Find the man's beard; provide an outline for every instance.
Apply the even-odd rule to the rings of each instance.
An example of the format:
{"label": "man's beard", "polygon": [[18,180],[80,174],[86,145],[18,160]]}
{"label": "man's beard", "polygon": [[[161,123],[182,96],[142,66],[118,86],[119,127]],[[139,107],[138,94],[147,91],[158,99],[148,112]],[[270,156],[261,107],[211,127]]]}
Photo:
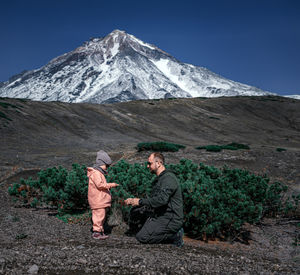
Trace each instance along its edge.
{"label": "man's beard", "polygon": [[154,169],[155,170],[150,169],[150,173],[152,174],[156,174],[156,171],[158,170]]}

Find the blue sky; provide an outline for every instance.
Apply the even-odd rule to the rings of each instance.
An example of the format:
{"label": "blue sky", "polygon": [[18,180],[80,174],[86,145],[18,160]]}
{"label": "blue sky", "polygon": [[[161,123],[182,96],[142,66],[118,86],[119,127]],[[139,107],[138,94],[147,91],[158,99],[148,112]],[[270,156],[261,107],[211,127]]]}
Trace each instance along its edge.
{"label": "blue sky", "polygon": [[145,42],[153,44],[172,55],[180,61],[207,68],[216,73],[229,79],[258,87],[264,90],[280,94],[300,94],[300,0],[197,0],[174,1],[165,0],[134,1],[70,0],[2,0],[0,4],[0,81],[6,81],[12,76],[24,70],[32,70],[41,67],[55,57],[73,50],[92,37],[103,37],[115,29],[124,30]]}

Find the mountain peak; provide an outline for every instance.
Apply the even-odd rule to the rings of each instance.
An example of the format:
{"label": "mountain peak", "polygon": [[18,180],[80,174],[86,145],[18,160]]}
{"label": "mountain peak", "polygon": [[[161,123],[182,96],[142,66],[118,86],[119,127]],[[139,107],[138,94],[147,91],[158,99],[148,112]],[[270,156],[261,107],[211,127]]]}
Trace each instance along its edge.
{"label": "mountain peak", "polygon": [[111,39],[118,40],[123,39],[127,36],[129,35],[124,31],[116,29],[116,30],[113,31],[104,37],[104,39]]}
{"label": "mountain peak", "polygon": [[126,34],[126,32],[122,30],[116,29],[112,31],[109,35],[115,34],[119,35],[122,34]]}
{"label": "mountain peak", "polygon": [[116,29],[104,37],[96,38],[92,38],[81,46],[76,49],[77,52],[84,52],[88,54],[93,54],[91,53],[96,52],[106,56],[111,57],[117,54],[121,50],[127,49],[129,48],[135,51],[141,51],[143,47],[147,47],[152,50],[155,48],[149,44],[145,43],[132,35],[128,34],[124,31]]}
{"label": "mountain peak", "polygon": [[116,29],[104,37],[92,38],[76,49],[52,60],[43,67],[37,70],[30,71],[11,77],[9,81],[2,83],[0,87],[0,96],[28,98],[33,100],[75,102],[92,102],[97,103],[125,101],[140,99],[146,99],[176,97],[195,97],[199,96],[210,97],[244,95],[263,95],[268,94],[259,89],[223,78],[204,68],[182,63],[167,53],[153,45],[147,43],[124,31]]}

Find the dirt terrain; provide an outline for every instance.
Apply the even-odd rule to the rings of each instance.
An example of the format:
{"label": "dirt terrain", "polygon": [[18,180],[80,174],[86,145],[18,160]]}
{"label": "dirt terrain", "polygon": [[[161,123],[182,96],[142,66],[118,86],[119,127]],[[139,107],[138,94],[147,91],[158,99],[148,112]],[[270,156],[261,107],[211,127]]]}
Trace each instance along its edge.
{"label": "dirt terrain", "polygon": [[[183,158],[191,159],[195,162],[218,167],[243,168],[260,175],[267,174],[271,181],[279,180],[289,186],[289,194],[300,192],[300,101],[281,97],[234,97],[209,99],[198,98],[190,99],[153,100],[101,105],[93,104],[69,104],[57,102],[36,102],[25,100],[0,98],[0,274],[7,274],[165,274],[300,274],[299,228],[297,219],[284,219],[280,217],[265,220],[259,225],[244,225],[251,235],[248,244],[237,241],[233,243],[216,241],[203,242],[185,238],[184,248],[177,248],[170,245],[141,245],[134,238],[123,235],[126,228],[124,224],[114,227],[109,239],[104,241],[96,241],[91,238],[90,224],[66,224],[56,218],[54,210],[17,208],[7,192],[8,186],[22,177],[34,176],[40,169],[61,165],[68,168],[73,163],[92,165],[97,151],[101,149],[107,150],[115,163],[122,158],[132,163],[143,163],[147,159],[148,152],[137,152],[136,148],[137,142],[156,141],[165,141],[183,144],[187,148],[178,152],[165,154],[167,163],[176,163]],[[235,142],[249,145],[250,149],[233,151],[225,150],[215,153],[195,149],[196,146],[215,144],[222,145]],[[281,152],[278,148],[286,149]]]}

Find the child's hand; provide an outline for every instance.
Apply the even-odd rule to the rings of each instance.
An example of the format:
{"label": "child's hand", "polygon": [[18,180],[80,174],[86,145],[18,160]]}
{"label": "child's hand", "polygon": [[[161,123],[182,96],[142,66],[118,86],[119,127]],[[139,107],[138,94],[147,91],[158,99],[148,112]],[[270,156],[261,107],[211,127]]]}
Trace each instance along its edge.
{"label": "child's hand", "polygon": [[111,183],[111,187],[116,187],[120,185],[116,183]]}

